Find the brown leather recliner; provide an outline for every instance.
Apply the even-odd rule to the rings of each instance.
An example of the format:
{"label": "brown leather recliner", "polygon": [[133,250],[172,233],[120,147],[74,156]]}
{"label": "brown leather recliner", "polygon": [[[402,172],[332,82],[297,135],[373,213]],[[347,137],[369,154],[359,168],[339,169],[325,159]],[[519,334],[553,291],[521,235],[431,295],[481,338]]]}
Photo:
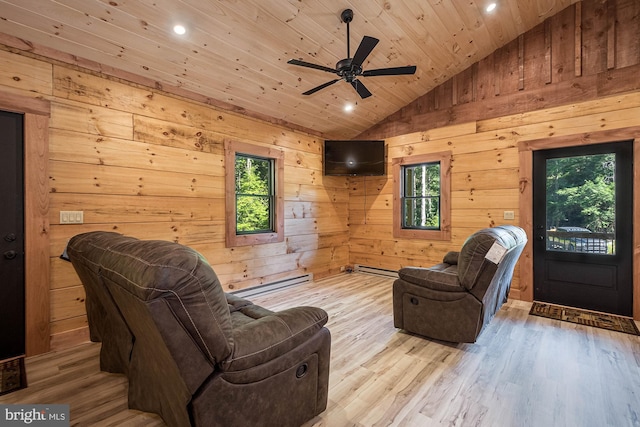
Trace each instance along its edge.
{"label": "brown leather recliner", "polygon": [[128,241],[127,237],[114,233],[101,233],[92,235],[92,243],[93,249],[89,251],[84,250],[82,255],[78,254],[76,245],[72,246],[68,245],[62,258],[70,261],[68,252],[73,253],[73,265],[85,289],[85,301],[91,342],[102,342],[100,356],[100,369],[107,372],[127,374],[134,338],[130,330],[120,313],[111,295],[102,283],[99,272],[100,268],[100,259],[105,249],[111,245]]}
{"label": "brown leather recliner", "polygon": [[[129,380],[129,408],[159,413],[169,426],[227,426],[244,425],[267,426],[297,426],[326,410],[327,400],[331,333],[324,326],[327,320],[327,312],[315,307],[299,307],[273,312],[231,294],[224,293],[216,275],[204,258],[188,247],[165,241],[144,241],[108,232],[91,232],[72,237],[67,247],[67,254],[87,289],[87,307],[92,339],[102,341],[101,363],[110,366],[113,371],[126,373]],[[114,329],[118,338],[111,339]]]}
{"label": "brown leather recliner", "polygon": [[400,269],[398,273],[399,277],[393,284],[393,310],[395,327],[426,337],[451,342],[475,342],[480,333],[507,299],[509,292],[515,265],[527,241],[526,233],[521,228],[509,225],[479,230],[468,238],[460,251],[447,253],[441,263],[429,268],[407,267]]}

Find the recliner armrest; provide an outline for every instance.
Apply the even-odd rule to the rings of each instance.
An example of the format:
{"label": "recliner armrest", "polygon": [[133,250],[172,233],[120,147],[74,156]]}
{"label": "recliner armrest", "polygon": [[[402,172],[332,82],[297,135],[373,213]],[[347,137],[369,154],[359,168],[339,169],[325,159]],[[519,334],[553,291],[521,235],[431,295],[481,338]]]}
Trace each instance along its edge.
{"label": "recliner armrest", "polygon": [[233,294],[225,293],[225,296],[230,312],[233,312],[241,310],[247,307],[255,305],[250,301]]}
{"label": "recliner armrest", "polygon": [[294,349],[308,340],[320,330],[327,323],[328,315],[324,310],[316,307],[295,307],[265,316],[233,329],[233,343],[234,349],[232,355],[221,363],[223,371],[236,371],[250,368],[267,362]]}
{"label": "recliner armrest", "polygon": [[399,278],[406,282],[434,290],[454,292],[467,291],[460,283],[456,272],[457,268],[448,264],[439,264],[430,268],[408,267],[403,268],[398,271]]}
{"label": "recliner armrest", "polygon": [[458,260],[460,253],[459,251],[449,251],[444,257],[442,262],[450,265],[456,265],[458,264]]}

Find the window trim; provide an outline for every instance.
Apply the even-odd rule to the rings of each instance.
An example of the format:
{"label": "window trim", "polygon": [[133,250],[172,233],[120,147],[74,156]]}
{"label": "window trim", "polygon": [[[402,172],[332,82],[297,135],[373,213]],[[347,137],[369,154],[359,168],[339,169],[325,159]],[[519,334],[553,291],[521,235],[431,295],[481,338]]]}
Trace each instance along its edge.
{"label": "window trim", "polygon": [[[272,147],[255,145],[238,141],[224,140],[225,162],[225,206],[226,226],[225,237],[226,247],[233,247],[282,242],[284,241],[284,151]],[[274,186],[274,198],[275,202],[273,223],[274,231],[242,234],[237,234],[236,226],[235,159],[237,153],[252,156],[273,160]]]}
{"label": "window trim", "polygon": [[[393,187],[393,238],[411,238],[433,240],[451,240],[451,166],[452,152],[449,151],[434,153],[396,158],[392,158]],[[402,167],[418,165],[426,163],[435,163],[440,162],[440,229],[436,230],[408,229],[402,227],[403,221],[402,214]]]}

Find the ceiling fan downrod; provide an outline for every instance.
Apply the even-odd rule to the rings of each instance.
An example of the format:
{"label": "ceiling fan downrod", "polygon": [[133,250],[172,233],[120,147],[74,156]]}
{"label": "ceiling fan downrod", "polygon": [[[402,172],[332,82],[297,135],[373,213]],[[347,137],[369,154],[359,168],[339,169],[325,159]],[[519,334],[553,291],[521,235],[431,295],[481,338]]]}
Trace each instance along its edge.
{"label": "ceiling fan downrod", "polygon": [[350,23],[353,19],[353,11],[350,9],[345,9],[341,14],[341,21],[345,23],[346,23],[347,31],[347,59],[351,59],[350,50]]}

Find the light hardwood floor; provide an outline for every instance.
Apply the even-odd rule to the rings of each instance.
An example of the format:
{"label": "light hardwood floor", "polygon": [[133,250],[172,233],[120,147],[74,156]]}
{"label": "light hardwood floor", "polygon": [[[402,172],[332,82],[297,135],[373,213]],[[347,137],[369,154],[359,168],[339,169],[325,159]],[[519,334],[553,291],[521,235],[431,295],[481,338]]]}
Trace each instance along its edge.
{"label": "light hardwood floor", "polygon": [[[504,426],[616,426],[640,426],[640,337],[536,317],[528,315],[530,303],[509,300],[475,344],[451,344],[427,340],[396,330],[392,323],[391,290],[392,279],[361,273],[351,273],[250,298],[254,302],[274,310],[300,305],[320,306],[329,313],[328,326],[332,334],[331,370],[328,409],[305,426]],[[0,397],[0,403],[69,403],[71,408],[71,426],[164,425],[157,416],[127,409],[126,399],[127,383],[124,376],[100,372],[98,361],[99,344],[87,343],[74,348],[27,359],[28,388]]]}

